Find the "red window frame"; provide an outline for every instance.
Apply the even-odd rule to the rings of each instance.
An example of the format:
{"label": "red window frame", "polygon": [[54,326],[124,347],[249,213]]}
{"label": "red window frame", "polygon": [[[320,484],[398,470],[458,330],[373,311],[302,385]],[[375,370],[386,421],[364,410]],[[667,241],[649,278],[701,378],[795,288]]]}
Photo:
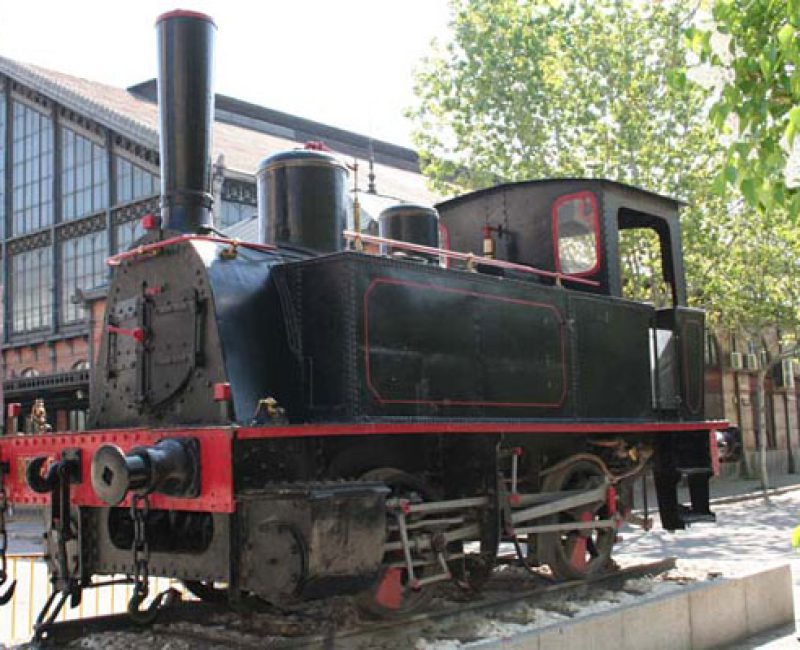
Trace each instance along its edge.
{"label": "red window frame", "polygon": [[[439,248],[446,250],[451,250],[451,242],[449,228],[440,220],[438,224],[439,244]],[[450,258],[446,257],[444,260],[444,268],[450,269]]]}
{"label": "red window frame", "polygon": [[[588,191],[582,191],[558,197],[553,204],[551,214],[553,234],[553,246],[555,261],[555,268],[558,273],[562,273],[566,276],[579,277],[587,276],[595,274],[600,268],[602,260],[600,231],[599,210],[597,198],[594,192]],[[594,233],[595,233],[595,265],[590,269],[577,273],[564,273],[561,266],[559,243],[558,222],[558,210],[564,204],[570,201],[578,199],[586,199],[588,198],[592,209]]]}

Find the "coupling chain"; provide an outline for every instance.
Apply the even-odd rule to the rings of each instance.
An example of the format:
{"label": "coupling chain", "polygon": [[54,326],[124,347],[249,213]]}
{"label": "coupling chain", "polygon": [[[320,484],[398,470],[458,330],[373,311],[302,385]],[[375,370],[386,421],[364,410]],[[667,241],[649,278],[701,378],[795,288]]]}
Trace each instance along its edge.
{"label": "coupling chain", "polygon": [[133,563],[134,597],[139,596],[141,600],[147,597],[149,589],[149,560],[150,552],[147,537],[146,522],[150,508],[148,496],[133,493],[131,497],[130,515],[134,525],[134,532],[132,549]]}

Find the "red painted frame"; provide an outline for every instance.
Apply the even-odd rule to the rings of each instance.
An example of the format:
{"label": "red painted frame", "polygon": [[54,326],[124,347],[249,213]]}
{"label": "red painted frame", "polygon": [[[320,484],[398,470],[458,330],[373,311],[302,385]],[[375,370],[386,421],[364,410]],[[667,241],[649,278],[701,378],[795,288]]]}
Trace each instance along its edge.
{"label": "red painted frame", "polygon": [[347,423],[335,424],[299,425],[271,427],[242,427],[237,430],[236,438],[240,440],[321,437],[336,437],[378,435],[506,434],[565,434],[574,435],[683,432],[687,431],[704,432],[725,428],[730,424],[726,421],[668,422],[569,422],[554,420],[546,421],[515,422],[483,421],[401,422],[358,424]]}
{"label": "red painted frame", "polygon": [[[566,397],[567,388],[566,347],[564,331],[565,321],[563,314],[554,306],[550,304],[500,296],[411,281],[385,277],[380,277],[372,280],[366,290],[363,299],[364,354],[366,385],[379,404],[420,404],[446,406],[520,407],[561,408]],[[418,289],[460,294],[531,307],[548,309],[556,313],[559,326],[562,379],[561,394],[557,402],[540,403],[534,402],[501,402],[462,400],[449,400],[385,399],[372,382],[370,358],[369,329],[369,298],[375,287],[382,284],[410,286]]]}
{"label": "red painted frame", "polygon": [[708,432],[713,464],[716,444],[715,431],[729,426],[726,421],[620,423],[616,422],[569,422],[559,421],[513,422],[483,421],[479,422],[443,421],[439,422],[409,422],[397,423],[294,425],[267,427],[240,427],[194,428],[150,430],[142,429],[125,429],[0,437],[0,461],[9,463],[10,470],[5,486],[10,502],[18,504],[47,505],[51,497],[31,492],[25,481],[26,464],[36,456],[46,455],[55,460],[66,449],[80,449],[82,453],[82,483],[72,486],[72,503],[79,506],[98,507],[105,505],[96,498],[91,487],[90,470],[92,455],[101,444],[114,443],[127,451],[136,446],[150,444],[167,437],[191,437],[199,440],[201,461],[201,488],[199,497],[187,499],[174,498],[156,494],[151,495],[152,508],[225,513],[234,513],[235,505],[232,449],[235,440],[370,436],[375,435],[520,434],[543,435],[551,434],[584,435],[686,432]]}
{"label": "red painted frame", "polygon": [[50,503],[50,495],[34,493],[26,484],[25,474],[28,463],[36,457],[45,455],[52,460],[59,460],[62,450],[79,449],[82,454],[81,462],[82,482],[72,486],[72,503],[83,506],[105,506],[95,495],[91,485],[91,461],[95,452],[102,444],[111,443],[117,445],[126,452],[134,447],[153,444],[166,437],[195,437],[200,444],[201,479],[200,496],[189,499],[168,497],[156,494],[151,495],[151,507],[191,511],[234,512],[232,461],[232,442],[234,435],[232,428],[198,428],[159,430],[139,429],[111,430],[0,437],[0,460],[10,464],[6,488],[11,503],[42,505]]}
{"label": "red painted frame", "polygon": [[[439,248],[449,251],[451,248],[451,241],[449,229],[443,222],[439,221],[438,225],[439,237]],[[445,256],[444,263],[444,268],[449,269],[450,267],[450,258]]]}
{"label": "red painted frame", "polygon": [[[602,260],[601,234],[598,202],[595,194],[590,191],[582,191],[558,197],[553,204],[551,214],[553,237],[553,246],[555,261],[555,267],[558,273],[564,276],[564,279],[582,278],[594,274],[601,268]],[[558,210],[563,204],[573,200],[586,198],[590,200],[592,206],[595,237],[595,250],[596,258],[595,265],[589,270],[577,273],[564,274],[561,264],[558,230]]]}
{"label": "red painted frame", "polygon": [[212,23],[216,28],[216,24],[214,20],[210,15],[196,11],[191,10],[175,9],[159,15],[156,20],[156,24],[157,24],[165,20],[177,18],[192,18],[206,21]]}

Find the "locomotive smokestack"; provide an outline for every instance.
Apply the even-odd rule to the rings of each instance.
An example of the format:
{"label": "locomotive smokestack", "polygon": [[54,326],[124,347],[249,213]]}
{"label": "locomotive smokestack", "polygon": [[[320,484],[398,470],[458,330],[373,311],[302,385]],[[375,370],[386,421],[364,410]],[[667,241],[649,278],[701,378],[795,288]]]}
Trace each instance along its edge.
{"label": "locomotive smokestack", "polygon": [[213,48],[216,26],[210,16],[192,11],[176,10],[161,15],[156,22],[159,51],[158,100],[159,104],[160,126],[161,211],[163,228],[184,233],[200,233],[211,226],[212,196],[210,192],[211,145],[214,98],[212,85],[213,61]]}

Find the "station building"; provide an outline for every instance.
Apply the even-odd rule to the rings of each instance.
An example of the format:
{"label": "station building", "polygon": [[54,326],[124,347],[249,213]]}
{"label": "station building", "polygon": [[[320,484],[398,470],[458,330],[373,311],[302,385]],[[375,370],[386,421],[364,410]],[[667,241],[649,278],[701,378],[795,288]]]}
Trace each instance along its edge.
{"label": "station building", "polygon": [[[89,369],[99,337],[110,271],[105,258],[128,247],[143,234],[141,216],[158,212],[159,176],[157,92],[154,78],[125,90],[0,57],[0,255],[2,259],[2,363],[4,401],[22,404],[21,430],[36,398],[44,400],[48,421],[55,430],[80,430],[85,426],[89,389]],[[221,230],[233,229],[243,239],[253,230],[256,210],[255,169],[264,156],[317,140],[323,143],[350,164],[357,163],[358,195],[367,223],[386,206],[402,201],[431,204],[438,198],[426,189],[415,151],[218,94],[215,111],[212,190],[215,196],[215,227]]]}

